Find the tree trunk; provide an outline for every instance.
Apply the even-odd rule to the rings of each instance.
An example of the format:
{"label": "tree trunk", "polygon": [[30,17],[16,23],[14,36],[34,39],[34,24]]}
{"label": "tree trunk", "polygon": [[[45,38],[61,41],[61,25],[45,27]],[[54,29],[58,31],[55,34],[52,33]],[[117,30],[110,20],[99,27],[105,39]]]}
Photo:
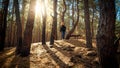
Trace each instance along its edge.
{"label": "tree trunk", "polygon": [[22,45],[22,26],[21,22],[20,17],[19,5],[18,0],[14,0],[14,5],[15,9],[16,19],[17,31],[17,42],[16,51],[16,55],[20,54],[20,52]]}
{"label": "tree trunk", "polygon": [[75,0],[73,0],[72,7],[72,25],[74,28],[74,18],[75,12],[75,8],[73,7],[75,7],[74,3],[75,5]]}
{"label": "tree trunk", "polygon": [[16,39],[17,35],[16,32],[17,34],[17,28],[15,23],[14,21],[13,30],[13,36],[12,45],[13,43],[16,47],[16,43],[17,37]]}
{"label": "tree trunk", "polygon": [[54,14],[52,26],[52,30],[50,40],[50,45],[54,44],[54,39],[57,39],[57,0],[54,0],[54,6],[53,4],[54,10],[53,8]]}
{"label": "tree trunk", "polygon": [[1,13],[0,26],[0,51],[3,51],[4,50],[5,42],[6,29],[7,23],[7,16],[8,10],[9,0],[3,0],[3,4],[2,2],[3,6],[3,11]]}
{"label": "tree trunk", "polygon": [[86,35],[86,45],[88,48],[92,48],[92,40],[91,33],[90,22],[89,18],[90,20],[89,13],[89,7],[88,3],[89,5],[88,0],[84,0],[84,10],[85,22]]}
{"label": "tree trunk", "polygon": [[46,12],[45,1],[43,1],[44,9],[44,11],[45,13],[42,13],[43,20],[42,33],[42,45],[45,45],[46,43],[46,36],[45,38],[46,33]]}
{"label": "tree trunk", "polygon": [[65,0],[63,0],[63,10],[61,14],[61,22],[64,22],[64,17],[66,10],[66,5]]}
{"label": "tree trunk", "polygon": [[12,7],[12,13],[11,18],[12,16],[10,23],[10,45],[14,46],[12,45],[12,41],[13,35],[12,36],[13,30],[12,32],[13,24],[13,20],[14,8],[13,10],[14,6],[13,4]]}
{"label": "tree trunk", "polygon": [[10,36],[11,34],[10,41],[10,45],[14,46],[13,42],[13,38],[14,34],[13,36],[14,30],[13,32],[14,27],[13,29],[14,25],[13,19],[14,17],[14,4],[12,8],[12,13],[11,24],[11,28],[9,29],[11,29],[10,33],[11,31]]}
{"label": "tree trunk", "polygon": [[24,35],[24,33],[26,21],[26,17],[27,17],[25,13],[26,13],[27,4],[29,3],[29,0],[23,0],[22,3],[22,10],[21,15],[22,13],[21,18],[22,30],[22,38]]}
{"label": "tree trunk", "polygon": [[30,50],[32,39],[32,32],[34,23],[35,13],[35,8],[36,0],[31,0],[30,2],[30,6],[28,14],[28,17],[25,30],[24,33],[23,43],[21,51],[21,56],[28,56],[30,54]]}
{"label": "tree trunk", "polygon": [[[73,26],[71,30],[70,30],[66,36],[66,39],[69,39],[71,35],[74,31],[79,21],[79,0],[77,0],[77,19],[75,23],[74,25],[73,23]],[[74,23],[74,20],[73,21]]]}
{"label": "tree trunk", "polygon": [[116,50],[117,52],[116,47],[114,44],[115,36],[115,22],[116,18],[115,7],[115,0],[99,0],[100,12],[100,17],[98,29],[97,36],[97,45],[99,57],[101,68],[119,68],[116,58]]}
{"label": "tree trunk", "polygon": [[54,19],[53,19],[55,27],[54,25],[54,27],[55,29],[54,28],[55,32],[54,35],[55,33],[55,40],[57,40],[57,0],[55,0],[54,9]]}
{"label": "tree trunk", "polygon": [[93,11],[91,24],[91,36],[93,40],[94,36],[94,23],[93,25],[94,21],[94,14],[95,12],[93,7]]}
{"label": "tree trunk", "polygon": [[10,45],[11,39],[11,23],[10,22],[6,24],[8,25],[8,26],[6,30],[7,30],[6,33],[6,40],[7,38],[6,42],[8,47],[12,46]]}

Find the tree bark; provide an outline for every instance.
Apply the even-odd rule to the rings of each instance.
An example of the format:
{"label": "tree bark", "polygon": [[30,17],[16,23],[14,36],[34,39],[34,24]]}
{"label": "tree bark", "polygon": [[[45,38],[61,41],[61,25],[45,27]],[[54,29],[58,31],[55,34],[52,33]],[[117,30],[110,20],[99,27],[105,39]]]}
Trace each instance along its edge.
{"label": "tree bark", "polygon": [[73,7],[75,7],[74,3],[75,5],[75,0],[73,0],[72,7],[72,26],[74,26],[74,18],[75,12],[75,8]]}
{"label": "tree bark", "polygon": [[90,20],[89,11],[89,7],[88,3],[89,5],[88,0],[84,0],[84,10],[85,22],[86,35],[86,45],[88,48],[92,48],[92,40],[91,33],[90,22],[89,18]]}
{"label": "tree bark", "polygon": [[42,33],[42,45],[45,45],[46,43],[46,35],[45,37],[46,33],[46,13],[45,1],[43,1],[44,11],[45,13],[42,13],[43,20]]}
{"label": "tree bark", "polygon": [[13,20],[14,16],[13,17],[14,13],[14,5],[12,5],[12,13],[11,17],[12,15],[11,22],[10,26],[11,24],[10,29],[10,33],[11,31],[10,36],[11,34],[10,41],[10,45],[14,46],[13,45],[15,44],[12,44],[13,40],[13,35],[14,37],[13,32],[13,24],[14,24]]}
{"label": "tree bark", "polygon": [[61,14],[61,22],[64,22],[64,17],[66,10],[66,4],[65,0],[63,0],[63,10]]}
{"label": "tree bark", "polygon": [[16,51],[16,55],[20,54],[20,52],[22,45],[22,26],[21,22],[20,17],[19,5],[18,0],[14,0],[14,5],[15,9],[16,19],[17,31],[17,42]]}
{"label": "tree bark", "polygon": [[94,14],[95,12],[93,7],[93,11],[91,24],[91,36],[93,40],[94,37]]}
{"label": "tree bark", "polygon": [[25,30],[24,33],[23,43],[21,51],[21,56],[28,56],[30,54],[30,50],[32,39],[32,32],[34,23],[35,13],[35,8],[36,0],[31,0],[30,2],[30,6],[28,14],[28,17]]}
{"label": "tree bark", "polygon": [[[74,31],[79,21],[79,0],[77,0],[77,19],[75,23],[74,25],[73,23],[73,26],[71,30],[70,30],[66,36],[66,39],[69,39],[71,35]],[[74,23],[74,18],[73,21]]]}
{"label": "tree bark", "polygon": [[3,6],[3,11],[1,13],[1,17],[0,21],[1,19],[0,26],[0,51],[3,51],[4,50],[5,42],[6,29],[7,23],[7,16],[8,10],[9,0],[3,0],[3,4],[2,2]]}
{"label": "tree bark", "polygon": [[57,0],[54,0],[54,5],[53,6],[54,10],[53,8],[54,14],[52,26],[52,30],[50,40],[50,45],[53,45],[54,43],[54,39],[58,40],[57,39]]}
{"label": "tree bark", "polygon": [[54,32],[55,36],[55,40],[57,40],[57,0],[55,0],[54,9],[54,20],[53,18],[54,23],[55,27],[54,25],[55,29],[55,34]]}
{"label": "tree bark", "polygon": [[115,0],[99,0],[100,12],[100,17],[98,29],[97,36],[97,45],[99,57],[101,68],[119,68],[116,57],[116,50],[117,52],[116,47],[114,44],[115,36],[115,22],[116,18],[115,5]]}

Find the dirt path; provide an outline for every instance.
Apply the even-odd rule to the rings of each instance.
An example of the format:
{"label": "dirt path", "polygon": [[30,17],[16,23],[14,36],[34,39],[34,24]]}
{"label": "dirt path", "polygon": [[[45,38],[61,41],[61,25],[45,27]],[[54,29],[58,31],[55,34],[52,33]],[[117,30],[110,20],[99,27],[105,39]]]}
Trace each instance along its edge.
{"label": "dirt path", "polygon": [[[94,68],[98,67],[98,62],[96,50],[95,48],[91,49],[87,48],[85,48],[85,41],[83,40],[66,40],[62,41],[64,40],[58,40],[60,41],[55,41],[55,46],[54,44],[52,48],[50,48],[49,42],[45,45],[41,45],[41,43],[33,43],[31,46],[31,52],[30,56],[26,57],[15,56],[14,53],[15,48],[11,48],[13,49],[10,51],[4,52],[4,54],[1,53],[0,62],[0,68]],[[2,59],[4,60],[1,60]]]}

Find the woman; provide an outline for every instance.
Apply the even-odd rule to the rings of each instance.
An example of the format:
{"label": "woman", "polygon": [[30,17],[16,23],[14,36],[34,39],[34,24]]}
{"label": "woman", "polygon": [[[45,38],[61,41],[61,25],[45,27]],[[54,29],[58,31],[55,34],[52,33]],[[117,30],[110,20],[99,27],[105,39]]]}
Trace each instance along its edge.
{"label": "woman", "polygon": [[63,40],[65,37],[66,27],[62,21],[60,28],[61,36]]}

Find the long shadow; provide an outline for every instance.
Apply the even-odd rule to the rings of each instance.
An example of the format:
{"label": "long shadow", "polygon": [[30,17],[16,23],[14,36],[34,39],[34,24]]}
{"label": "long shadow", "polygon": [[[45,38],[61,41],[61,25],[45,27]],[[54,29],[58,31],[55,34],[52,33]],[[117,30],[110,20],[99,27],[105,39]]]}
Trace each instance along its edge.
{"label": "long shadow", "polygon": [[57,50],[63,54],[68,57],[72,57],[73,53],[72,52],[72,48],[71,51],[69,51],[69,53],[64,50],[62,49],[64,48],[58,47],[56,46],[60,44],[55,43],[57,44],[54,44],[53,48],[57,49]]}
{"label": "long shadow", "polygon": [[10,68],[30,68],[30,57],[28,56],[26,57],[14,56],[14,58],[13,58],[9,67]]}
{"label": "long shadow", "polygon": [[60,59],[59,58],[59,57],[54,54],[53,51],[51,51],[49,47],[47,45],[43,45],[43,46],[47,51],[48,53],[51,57],[60,67],[61,68],[68,68],[70,67],[66,64]]}
{"label": "long shadow", "polygon": [[12,53],[8,55],[6,54],[3,56],[1,56],[0,61],[0,68],[5,68],[5,64],[8,58],[12,58],[10,57],[14,56],[14,52],[12,52]]}
{"label": "long shadow", "polygon": [[73,40],[69,41],[71,40],[66,40],[63,42],[66,42],[76,46],[77,47],[86,47],[85,43],[81,41],[75,39]]}
{"label": "long shadow", "polygon": [[8,47],[10,48],[5,48],[4,50],[0,52],[1,55],[9,52],[15,48],[12,48]]}

